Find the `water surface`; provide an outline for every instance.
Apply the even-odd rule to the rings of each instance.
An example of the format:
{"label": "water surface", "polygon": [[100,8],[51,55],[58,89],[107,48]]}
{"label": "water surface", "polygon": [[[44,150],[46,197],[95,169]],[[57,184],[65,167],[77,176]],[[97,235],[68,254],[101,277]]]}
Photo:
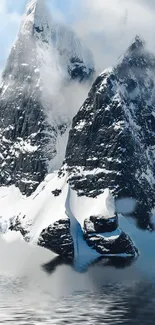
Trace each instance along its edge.
{"label": "water surface", "polygon": [[110,265],[102,261],[89,267],[86,272],[78,272],[74,270],[74,266],[64,263],[52,253],[40,248],[33,248],[23,242],[16,242],[9,244],[0,239],[0,324],[24,325],[67,324],[98,324],[151,325],[155,324],[155,283],[151,266],[153,262],[142,268],[143,256],[138,260],[130,264],[126,268],[122,268],[119,262],[117,268]]}

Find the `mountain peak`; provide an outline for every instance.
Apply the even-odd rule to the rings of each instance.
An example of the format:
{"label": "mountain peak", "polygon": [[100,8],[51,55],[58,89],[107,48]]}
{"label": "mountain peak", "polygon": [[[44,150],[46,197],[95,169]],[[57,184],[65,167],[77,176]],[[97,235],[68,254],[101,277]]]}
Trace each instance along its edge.
{"label": "mountain peak", "polygon": [[137,36],[117,66],[111,71],[106,71],[98,77],[93,85],[85,102],[78,113],[73,120],[72,128],[70,131],[66,154],[65,162],[69,172],[69,181],[72,188],[78,192],[79,196],[90,196],[95,197],[101,194],[106,188],[110,189],[116,198],[134,198],[137,203],[135,215],[138,221],[140,226],[145,227],[150,226],[150,214],[155,204],[155,198],[154,194],[155,190],[155,168],[154,153],[155,139],[154,135],[155,121],[155,99],[154,95],[155,83],[155,59],[154,55],[145,49],[144,42]]}
{"label": "mountain peak", "polygon": [[124,55],[120,58],[119,63],[117,67],[117,71],[119,69],[124,76],[124,73],[127,73],[126,69],[132,69],[137,68],[146,70],[145,69],[147,68],[155,70],[155,58],[154,54],[148,51],[145,41],[143,40],[138,36],[136,36],[134,40],[128,48]]}
{"label": "mountain peak", "polygon": [[130,53],[132,53],[138,50],[138,51],[144,49],[145,45],[145,41],[143,41],[137,34],[134,40],[130,46],[129,47],[127,52]]}
{"label": "mountain peak", "polygon": [[44,0],[28,0],[28,2],[26,6],[25,13],[24,17],[27,18],[25,17],[30,17],[34,16],[33,17],[38,14],[38,10],[39,11],[41,15],[43,13],[42,10],[43,8],[43,12],[45,7],[46,7],[45,2]]}
{"label": "mountain peak", "polygon": [[[51,17],[44,0],[30,0],[27,4],[18,35],[16,40],[11,50],[2,78],[2,86],[0,90],[0,156],[0,162],[2,167],[4,161],[4,169],[1,168],[0,184],[13,183],[17,185],[23,193],[30,194],[44,178],[49,170],[58,169],[64,157],[64,151],[60,156],[60,149],[65,146],[68,133],[71,123],[72,115],[78,108],[78,104],[72,105],[72,114],[68,108],[68,93],[71,86],[70,80],[82,81],[91,80],[94,73],[94,66],[90,51],[86,49],[80,39],[66,26],[57,26],[57,24]],[[4,150],[10,158],[8,168],[5,163],[5,156],[1,155]]]}
{"label": "mountain peak", "polygon": [[50,24],[51,20],[51,18],[46,7],[45,1],[43,0],[29,0],[26,6],[25,13],[22,20],[21,29],[22,34],[32,34],[34,30],[34,27],[37,26],[37,31],[40,32],[44,26],[45,29]]}
{"label": "mountain peak", "polygon": [[26,7],[26,10],[27,14],[31,14],[36,8],[39,4],[40,5],[44,4],[44,0],[28,0]]}

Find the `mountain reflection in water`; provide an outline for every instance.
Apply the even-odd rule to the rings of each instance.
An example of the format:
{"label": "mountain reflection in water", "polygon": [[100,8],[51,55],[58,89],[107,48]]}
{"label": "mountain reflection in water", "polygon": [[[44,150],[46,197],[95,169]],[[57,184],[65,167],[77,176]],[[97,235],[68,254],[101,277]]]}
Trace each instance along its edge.
{"label": "mountain reflection in water", "polygon": [[125,260],[121,258],[99,259],[87,267],[87,272],[77,272],[77,266],[75,271],[74,266],[51,253],[51,252],[37,247],[33,247],[23,242],[15,242],[10,244],[0,239],[0,323],[8,325],[44,325],[48,324],[61,325],[70,324],[75,325],[80,323],[87,325],[95,324],[151,325],[155,325],[155,298],[154,259],[152,255],[142,253],[137,260]]}
{"label": "mountain reflection in water", "polygon": [[[144,280],[118,283],[109,281],[100,287],[88,290],[78,290],[78,288],[69,295],[62,295],[57,297],[42,288],[41,292],[34,292],[34,286],[27,292],[25,287],[28,279],[24,278],[18,279],[10,279],[3,277],[5,278],[0,278],[0,324],[24,325],[29,324],[35,325],[58,324],[62,325],[69,324],[76,325],[80,323],[88,325],[93,324],[104,324],[145,325],[151,325],[155,324],[155,310],[154,306],[155,300],[155,284]],[[102,268],[102,275],[104,278],[104,271]],[[51,285],[49,277],[49,286]]]}
{"label": "mountain reflection in water", "polygon": [[[134,257],[100,257],[91,263],[91,264],[83,266],[83,268],[79,267],[78,271],[81,272],[86,272],[89,270],[87,269],[96,265],[104,267],[106,267],[104,266],[119,268],[125,268],[131,265],[136,261],[136,258]],[[74,262],[71,261],[66,259],[66,260],[59,256],[57,256],[54,258],[49,262],[42,265],[43,270],[49,274],[51,274],[56,271],[57,267],[64,265],[68,265],[72,267],[73,269],[77,271],[77,265],[75,269],[75,267]]]}

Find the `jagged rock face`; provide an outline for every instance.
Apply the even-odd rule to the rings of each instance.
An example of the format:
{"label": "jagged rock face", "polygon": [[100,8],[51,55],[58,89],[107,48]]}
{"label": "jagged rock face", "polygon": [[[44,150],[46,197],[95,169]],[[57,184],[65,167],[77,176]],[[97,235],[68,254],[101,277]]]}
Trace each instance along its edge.
{"label": "jagged rock face", "polygon": [[72,260],[74,256],[74,248],[73,239],[70,232],[70,220],[68,219],[64,219],[56,222],[51,225],[46,229],[44,229],[40,235],[38,242],[38,245],[48,249],[61,256],[65,258],[70,259]]}
{"label": "jagged rock face", "polygon": [[43,135],[43,131],[45,128],[45,122],[43,114],[42,106],[38,100],[37,94],[32,98],[27,99],[27,90],[26,93],[21,96],[18,94],[13,94],[6,105],[5,99],[0,99],[0,105],[1,109],[0,113],[1,117],[0,122],[0,133],[1,151],[0,158],[1,170],[0,181],[1,185],[9,185],[13,183],[20,188],[20,190],[24,193],[30,194],[42,179],[43,175],[46,173],[47,167],[44,155],[42,148],[49,139]]}
{"label": "jagged rock face", "polygon": [[[90,77],[94,71],[93,61],[90,54],[81,44],[73,32],[69,32],[67,28],[59,28],[59,32],[56,24],[52,22],[43,0],[29,0],[20,28],[19,34],[9,56],[2,78],[2,84],[0,90],[0,163],[1,170],[0,184],[5,185],[16,184],[24,194],[28,195],[32,193],[47,173],[50,162],[54,159],[57,154],[57,139],[65,133],[71,122],[71,116],[66,116],[66,112],[57,108],[60,104],[59,94],[60,88],[72,79],[76,78],[80,81]],[[73,41],[67,43],[67,38]]]}
{"label": "jagged rock face", "polygon": [[90,91],[88,97],[76,116],[75,116],[69,138],[66,154],[66,160],[67,168],[70,173],[69,181],[71,186],[77,191],[79,195],[85,195],[94,197],[102,193],[105,188],[109,188],[116,198],[130,197],[137,199],[137,208],[135,214],[140,226],[146,228],[150,222],[150,212],[155,203],[155,99],[154,93],[155,87],[155,57],[146,50],[143,42],[137,37],[117,66],[111,70],[105,71],[97,78]]}

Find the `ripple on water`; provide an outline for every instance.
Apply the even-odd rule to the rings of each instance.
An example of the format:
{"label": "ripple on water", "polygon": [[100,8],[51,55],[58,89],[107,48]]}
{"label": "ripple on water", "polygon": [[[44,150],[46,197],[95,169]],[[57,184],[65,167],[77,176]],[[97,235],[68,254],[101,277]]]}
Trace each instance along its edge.
{"label": "ripple on water", "polygon": [[94,324],[111,324],[115,325],[119,324],[130,325],[155,325],[155,310],[154,306],[155,300],[155,285],[150,282],[142,280],[142,281],[125,284],[126,283],[119,283],[105,284],[101,289],[94,292],[74,292],[66,297],[62,296],[57,298],[46,292],[36,292],[36,295],[32,295],[31,292],[26,292],[27,278],[14,279],[16,278],[4,278],[0,278],[0,324],[23,325],[58,324],[62,325],[69,324],[76,325],[83,324],[87,325]]}

